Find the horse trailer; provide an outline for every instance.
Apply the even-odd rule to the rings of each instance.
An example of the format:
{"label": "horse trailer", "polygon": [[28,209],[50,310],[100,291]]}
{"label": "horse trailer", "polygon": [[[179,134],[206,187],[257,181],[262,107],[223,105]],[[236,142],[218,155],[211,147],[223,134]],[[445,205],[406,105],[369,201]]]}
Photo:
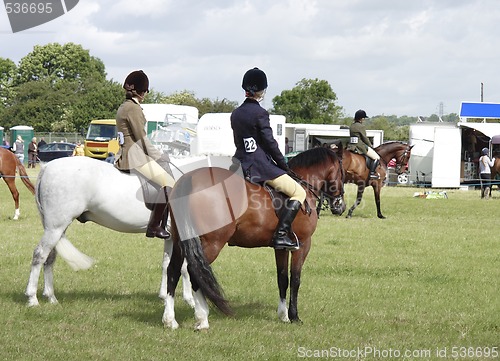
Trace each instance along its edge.
{"label": "horse trailer", "polygon": [[[410,144],[414,145],[409,163],[409,170],[412,182],[417,185],[429,185],[434,188],[458,188],[462,185],[477,185],[479,181],[477,166],[482,148],[488,148],[490,156],[500,156],[500,123],[491,121],[500,119],[500,104],[484,103],[469,103],[463,102],[460,113],[461,121],[454,123],[436,122],[432,123],[422,122],[410,125]],[[481,122],[470,122],[473,120],[481,119]]]}

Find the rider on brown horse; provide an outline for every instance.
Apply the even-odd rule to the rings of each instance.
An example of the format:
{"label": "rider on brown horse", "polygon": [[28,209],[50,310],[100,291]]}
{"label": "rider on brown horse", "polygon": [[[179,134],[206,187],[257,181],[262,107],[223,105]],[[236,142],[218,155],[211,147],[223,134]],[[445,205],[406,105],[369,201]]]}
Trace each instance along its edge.
{"label": "rider on brown horse", "polygon": [[243,78],[242,86],[245,91],[245,100],[241,106],[234,110],[231,116],[231,124],[233,131],[236,150],[234,157],[240,161],[245,176],[255,183],[265,183],[290,197],[285,204],[280,212],[278,224],[273,236],[273,247],[276,249],[297,250],[299,246],[298,242],[289,238],[292,223],[306,197],[306,191],[286,173],[290,171],[273,135],[268,112],[258,104],[263,98],[268,85],[266,74],[258,68],[247,70]]}
{"label": "rider on brown horse", "polygon": [[355,114],[354,121],[349,128],[350,132],[350,141],[347,147],[347,149],[356,153],[363,154],[372,160],[369,162],[370,174],[370,179],[379,179],[380,177],[376,170],[379,164],[380,157],[373,149],[372,143],[367,136],[365,127],[363,124],[363,120],[368,117],[364,110],[358,110]]}

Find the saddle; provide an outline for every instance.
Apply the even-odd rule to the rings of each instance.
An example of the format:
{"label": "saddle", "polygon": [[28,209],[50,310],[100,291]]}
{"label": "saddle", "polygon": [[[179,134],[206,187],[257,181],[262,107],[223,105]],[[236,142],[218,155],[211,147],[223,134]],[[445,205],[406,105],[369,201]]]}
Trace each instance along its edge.
{"label": "saddle", "polygon": [[[283,193],[278,191],[272,187],[266,184],[265,183],[262,187],[268,192],[271,198],[274,210],[277,216],[279,217],[280,212],[283,207],[286,203],[289,198],[289,196]],[[311,208],[306,198],[304,202],[302,211],[309,216],[311,213]],[[252,184],[248,179],[246,180]]]}
{"label": "saddle", "polygon": [[[144,176],[138,172],[134,172],[140,180],[141,187],[138,189],[137,194],[139,200],[142,192],[142,197],[143,197],[146,208],[152,211],[156,202],[157,197],[161,187]],[[155,161],[169,174],[174,178],[174,177],[169,165],[170,161],[168,155],[164,154]],[[123,170],[117,169],[122,172],[130,174],[132,172],[129,170]]]}

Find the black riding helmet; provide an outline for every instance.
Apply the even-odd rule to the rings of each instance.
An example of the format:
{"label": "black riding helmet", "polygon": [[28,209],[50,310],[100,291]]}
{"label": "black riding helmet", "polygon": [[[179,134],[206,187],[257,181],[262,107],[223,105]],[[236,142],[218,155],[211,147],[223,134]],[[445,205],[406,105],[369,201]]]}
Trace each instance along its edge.
{"label": "black riding helmet", "polygon": [[361,110],[356,111],[355,115],[354,120],[357,121],[367,118],[369,118],[368,117],[365,111],[360,109]]}
{"label": "black riding helmet", "polygon": [[128,91],[132,91],[134,90],[138,93],[149,92],[149,81],[147,76],[142,70],[138,70],[130,73],[126,78],[124,82],[123,88]]}
{"label": "black riding helmet", "polygon": [[244,74],[242,84],[242,88],[246,91],[253,95],[257,92],[264,90],[268,87],[267,78],[266,74],[261,70],[256,67],[249,70]]}

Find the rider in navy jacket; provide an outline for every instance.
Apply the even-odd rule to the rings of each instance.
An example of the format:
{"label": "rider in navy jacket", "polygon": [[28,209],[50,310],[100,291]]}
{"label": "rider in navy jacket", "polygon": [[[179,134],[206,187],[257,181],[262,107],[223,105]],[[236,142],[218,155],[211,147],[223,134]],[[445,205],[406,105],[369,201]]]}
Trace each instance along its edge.
{"label": "rider in navy jacket", "polygon": [[258,104],[263,99],[267,85],[267,78],[264,72],[256,67],[246,72],[243,78],[242,86],[245,91],[246,98],[242,105],[233,111],[231,115],[231,121],[236,149],[234,157],[238,159],[241,164],[244,173],[252,182],[266,183],[290,197],[280,212],[278,225],[273,236],[273,248],[278,249],[295,250],[299,248],[298,240],[292,240],[288,235],[291,231],[291,225],[306,196],[305,190],[294,180],[288,174],[289,169],[273,135],[268,112]]}
{"label": "rider in navy jacket", "polygon": [[254,182],[264,182],[287,173],[288,167],[284,157],[279,149],[278,144],[274,138],[272,129],[270,125],[269,116],[268,112],[260,106],[258,101],[252,98],[246,98],[243,104],[232,113],[231,121],[236,149],[235,157],[241,162],[242,167],[245,171],[245,175]]}

